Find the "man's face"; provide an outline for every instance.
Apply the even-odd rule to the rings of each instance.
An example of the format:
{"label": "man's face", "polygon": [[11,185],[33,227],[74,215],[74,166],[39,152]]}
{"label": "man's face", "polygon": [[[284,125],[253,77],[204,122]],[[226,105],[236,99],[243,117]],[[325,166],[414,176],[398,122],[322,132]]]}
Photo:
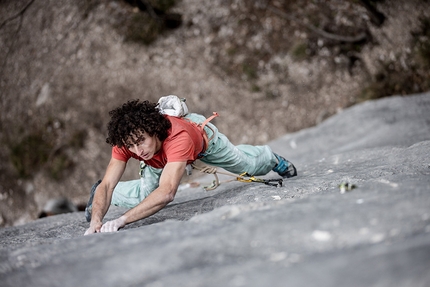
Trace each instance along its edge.
{"label": "man's face", "polygon": [[156,135],[150,136],[145,132],[139,132],[138,136],[134,134],[127,139],[125,147],[141,158],[145,160],[149,160],[160,150],[161,146],[161,142]]}

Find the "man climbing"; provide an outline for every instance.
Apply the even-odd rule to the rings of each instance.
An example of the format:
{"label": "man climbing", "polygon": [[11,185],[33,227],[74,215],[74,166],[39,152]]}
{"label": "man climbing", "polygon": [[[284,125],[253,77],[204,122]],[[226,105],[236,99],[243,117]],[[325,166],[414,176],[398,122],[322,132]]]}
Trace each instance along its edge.
{"label": "man climbing", "polygon": [[[129,101],[109,113],[111,117],[108,127],[108,135],[106,142],[112,145],[112,155],[103,178],[92,187],[89,201],[85,213],[90,225],[84,235],[100,232],[114,232],[128,224],[155,214],[173,200],[187,164],[191,164],[197,159],[212,166],[221,167],[230,172],[238,174],[247,173],[251,175],[264,175],[273,170],[283,177],[289,178],[297,175],[296,169],[292,163],[275,153],[266,145],[262,146],[242,145],[234,146],[214,125],[208,122],[217,114],[207,119],[199,114],[189,113],[184,101],[175,96],[161,97],[158,103],[137,100]],[[141,178],[137,180],[119,182],[127,163],[131,157],[141,161]],[[103,224],[102,221],[111,204],[131,208],[119,218],[107,222]]]}

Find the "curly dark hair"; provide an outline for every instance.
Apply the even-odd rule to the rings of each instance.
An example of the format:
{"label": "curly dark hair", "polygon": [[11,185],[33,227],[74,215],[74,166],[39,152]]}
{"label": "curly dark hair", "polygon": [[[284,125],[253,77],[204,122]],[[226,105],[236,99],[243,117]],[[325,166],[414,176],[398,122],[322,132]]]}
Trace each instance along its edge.
{"label": "curly dark hair", "polygon": [[108,138],[107,136],[106,141],[109,145],[122,147],[128,144],[126,142],[132,134],[133,135],[137,136],[135,144],[140,140],[138,136],[145,132],[150,136],[156,135],[161,142],[166,139],[168,135],[168,131],[171,127],[170,121],[163,115],[159,111],[158,104],[147,101],[132,100],[109,112],[111,118],[108,124]]}

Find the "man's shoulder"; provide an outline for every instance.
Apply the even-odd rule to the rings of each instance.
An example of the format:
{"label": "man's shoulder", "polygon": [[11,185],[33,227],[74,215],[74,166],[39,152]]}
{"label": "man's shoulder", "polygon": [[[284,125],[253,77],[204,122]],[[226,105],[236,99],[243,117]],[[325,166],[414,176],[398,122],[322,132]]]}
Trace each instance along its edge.
{"label": "man's shoulder", "polygon": [[187,122],[184,117],[179,117],[166,115],[166,118],[173,124],[180,124],[186,122]]}
{"label": "man's shoulder", "polygon": [[188,131],[199,132],[199,129],[196,123],[193,122],[186,118],[182,117],[167,116],[167,117],[170,121],[172,125],[172,134],[175,134],[180,133],[184,131]]}

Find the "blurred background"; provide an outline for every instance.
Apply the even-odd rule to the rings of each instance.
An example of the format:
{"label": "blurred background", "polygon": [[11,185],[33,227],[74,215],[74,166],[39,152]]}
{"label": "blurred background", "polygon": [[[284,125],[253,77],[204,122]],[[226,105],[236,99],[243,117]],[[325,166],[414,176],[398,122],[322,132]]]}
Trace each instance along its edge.
{"label": "blurred background", "polygon": [[[21,224],[52,213],[81,209],[86,203],[91,185],[101,177],[110,158],[111,148],[105,141],[109,111],[130,99],[145,99],[156,102],[163,95],[173,94],[186,98],[190,111],[209,116],[216,110],[221,116],[213,121],[234,143],[264,144],[285,134],[316,125],[328,117],[352,105],[365,101],[393,95],[407,95],[430,90],[430,0],[294,0],[286,1],[264,0],[72,0],[0,0],[0,207],[0,227]],[[137,165],[132,162],[123,179],[137,178]],[[57,206],[52,208],[52,200],[59,200]]]}

